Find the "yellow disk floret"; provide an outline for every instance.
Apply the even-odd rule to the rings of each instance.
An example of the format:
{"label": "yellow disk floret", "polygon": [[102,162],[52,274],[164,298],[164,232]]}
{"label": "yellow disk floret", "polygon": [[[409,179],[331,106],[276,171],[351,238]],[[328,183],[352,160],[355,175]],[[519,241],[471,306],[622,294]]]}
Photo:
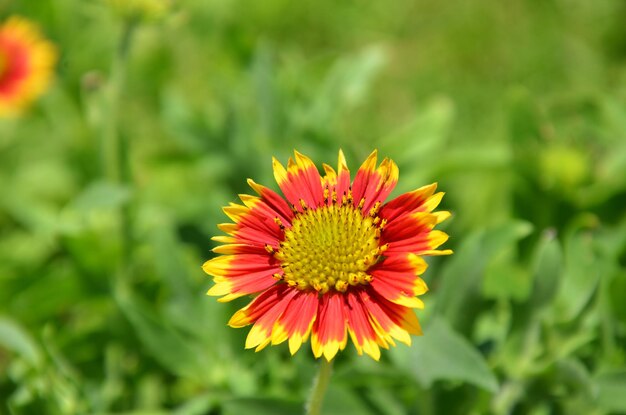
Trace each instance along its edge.
{"label": "yellow disk floret", "polygon": [[340,205],[335,204],[299,213],[292,222],[292,226],[285,230],[285,236],[275,256],[281,263],[284,275],[276,274],[276,278],[282,279],[288,284],[302,290],[313,289],[324,294],[330,290],[345,292],[350,285],[368,284],[372,277],[366,271],[375,264],[386,247],[379,245],[382,224],[375,210],[364,216],[360,209],[355,208],[350,202]]}

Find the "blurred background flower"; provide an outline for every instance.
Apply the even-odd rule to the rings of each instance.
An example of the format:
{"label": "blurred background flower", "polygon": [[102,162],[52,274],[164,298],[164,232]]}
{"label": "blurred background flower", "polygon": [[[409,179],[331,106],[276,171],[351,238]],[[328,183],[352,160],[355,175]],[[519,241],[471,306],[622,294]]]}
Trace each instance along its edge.
{"label": "blurred background flower", "polygon": [[[272,183],[271,156],[284,161],[295,147],[315,160],[332,160],[342,147],[349,165],[357,165],[374,147],[397,163],[402,174],[391,198],[435,180],[446,194],[441,207],[454,213],[440,228],[452,236],[445,245],[456,252],[451,258],[428,258],[426,307],[419,317],[425,335],[381,355],[380,363],[358,357],[352,345],[338,355],[323,414],[622,413],[626,411],[626,138],[626,3],[612,0],[566,0],[337,2],[177,0],[155,18],[137,18],[119,11],[110,1],[0,0],[0,22],[15,14],[37,23],[62,53],[54,86],[21,116],[0,122],[0,413],[73,413],[299,414],[316,364],[309,352],[290,357],[287,345],[266,349],[262,355],[240,349],[247,333],[226,327],[230,316],[247,303],[245,298],[221,305],[204,295],[211,284],[199,267],[215,246],[208,240],[233,194],[247,192],[246,178]],[[126,181],[107,176],[100,137],[109,122],[112,66],[130,19],[135,27],[124,65],[125,87],[117,89],[116,136],[128,142]],[[121,210],[133,222],[133,233],[124,243]]]}
{"label": "blurred background flower", "polygon": [[34,23],[22,17],[13,16],[0,24],[0,116],[16,115],[26,107],[46,90],[50,81],[56,60],[56,51],[52,44],[41,36],[38,29]]}

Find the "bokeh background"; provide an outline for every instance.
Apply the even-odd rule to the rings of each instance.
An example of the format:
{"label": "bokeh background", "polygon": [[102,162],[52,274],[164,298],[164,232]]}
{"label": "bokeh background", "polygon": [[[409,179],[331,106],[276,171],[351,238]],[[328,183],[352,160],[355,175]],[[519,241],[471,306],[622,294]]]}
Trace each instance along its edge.
{"label": "bokeh background", "polygon": [[295,148],[321,163],[335,164],[338,148],[344,149],[353,172],[374,147],[400,165],[400,181],[394,195],[435,181],[447,193],[442,206],[455,214],[444,226],[454,256],[432,259],[425,278],[431,289],[419,314],[426,335],[384,353],[379,363],[357,355],[351,344],[338,358],[325,406],[325,414],[626,414],[626,2],[618,0],[360,1],[112,0],[0,0],[0,18],[16,14],[35,20],[61,53],[55,83],[21,118],[0,120],[0,414],[299,414],[317,368],[308,346],[291,358],[285,344],[256,353],[242,349],[247,330],[227,328],[228,317],[246,300],[222,305],[204,294],[212,283],[199,267],[210,257],[217,223],[227,221],[220,208],[247,190],[246,177],[275,188],[270,157],[285,161]]}

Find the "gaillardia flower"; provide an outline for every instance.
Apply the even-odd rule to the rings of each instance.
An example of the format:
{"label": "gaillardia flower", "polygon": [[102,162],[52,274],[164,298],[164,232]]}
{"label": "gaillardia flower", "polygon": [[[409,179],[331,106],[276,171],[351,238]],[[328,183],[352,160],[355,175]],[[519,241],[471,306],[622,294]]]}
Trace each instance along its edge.
{"label": "gaillardia flower", "polygon": [[32,101],[44,92],[48,85],[56,58],[55,50],[52,44],[41,37],[36,27],[28,21],[19,17],[12,17],[0,26],[0,116],[14,115],[18,113]]}
{"label": "gaillardia flower", "polygon": [[222,244],[213,250],[221,255],[203,264],[204,271],[214,277],[215,285],[208,291],[208,295],[223,296],[219,301],[229,301],[242,296],[258,294],[249,304],[235,313],[228,323],[232,328],[253,324],[244,347],[260,349],[287,341],[292,355],[310,337],[314,357],[323,356],[329,361],[346,346],[349,336],[359,354],[366,353],[378,361],[381,347],[387,348],[397,340],[410,345],[410,334],[422,334],[413,308],[423,308],[423,302],[416,297],[427,292],[427,286],[420,276],[427,266],[422,256],[451,254],[451,250],[435,250],[449,238],[446,234],[433,228],[451,215],[448,211],[433,212],[444,194],[435,192],[436,184],[425,186],[384,203],[397,183],[399,171],[395,163],[387,158],[377,167],[377,151],[373,152],[360,167],[352,184],[344,156],[340,150],[337,171],[325,164],[323,178],[309,158],[297,152],[285,168],[274,158],[273,165],[274,175],[286,200],[270,189],[249,179],[248,183],[259,196],[240,195],[243,205],[232,203],[223,210],[233,222],[219,225],[227,235],[212,238]]}

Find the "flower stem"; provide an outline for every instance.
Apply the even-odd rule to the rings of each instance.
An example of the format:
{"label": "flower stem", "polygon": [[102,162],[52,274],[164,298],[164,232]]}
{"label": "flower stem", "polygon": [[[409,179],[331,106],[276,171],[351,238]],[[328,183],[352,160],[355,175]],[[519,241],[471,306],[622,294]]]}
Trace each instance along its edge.
{"label": "flower stem", "polygon": [[[130,17],[125,19],[117,48],[112,64],[108,106],[109,114],[105,139],[108,144],[108,174],[109,178],[125,187],[132,187],[132,180],[130,164],[130,142],[120,128],[119,123],[119,107],[122,103],[122,96],[125,86],[128,57],[130,51],[133,35],[137,26],[137,18]],[[121,274],[127,273],[132,255],[133,245],[133,227],[131,207],[128,203],[120,208],[120,235],[122,243]]]}
{"label": "flower stem", "polygon": [[306,415],[320,415],[323,401],[330,379],[332,371],[333,360],[329,361],[322,357],[320,364],[319,370],[314,382],[313,386],[306,405]]}

